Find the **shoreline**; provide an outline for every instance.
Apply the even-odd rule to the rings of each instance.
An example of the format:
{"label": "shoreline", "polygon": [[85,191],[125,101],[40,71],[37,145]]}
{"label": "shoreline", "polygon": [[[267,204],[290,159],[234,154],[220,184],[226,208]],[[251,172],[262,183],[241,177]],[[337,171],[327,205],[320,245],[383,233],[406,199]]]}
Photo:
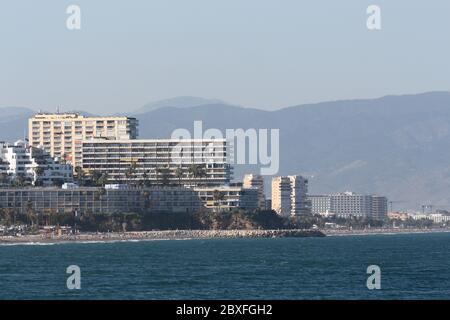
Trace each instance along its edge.
{"label": "shoreline", "polygon": [[387,235],[410,234],[414,234],[437,233],[446,233],[450,232],[450,228],[438,228],[426,229],[412,228],[410,229],[374,229],[352,230],[341,230],[331,229],[321,230],[327,237],[338,236],[356,236],[377,235]]}
{"label": "shoreline", "polygon": [[153,231],[120,232],[102,233],[81,233],[74,235],[64,235],[60,236],[52,235],[34,235],[12,236],[0,236],[0,245],[25,244],[52,244],[75,243],[102,243],[125,242],[160,240],[184,240],[207,239],[269,238],[288,238],[311,237],[359,236],[378,235],[418,234],[431,233],[445,233],[450,232],[450,229],[376,229],[354,230],[333,230],[329,229],[323,230],[302,230],[298,229],[286,230],[175,230]]}

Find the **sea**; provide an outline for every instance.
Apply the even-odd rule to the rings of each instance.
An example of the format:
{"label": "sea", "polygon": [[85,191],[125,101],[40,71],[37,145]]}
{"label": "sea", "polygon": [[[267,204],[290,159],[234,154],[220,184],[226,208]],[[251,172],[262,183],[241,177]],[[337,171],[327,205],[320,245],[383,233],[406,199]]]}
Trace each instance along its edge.
{"label": "sea", "polygon": [[[329,236],[322,238],[227,239],[131,241],[106,243],[14,244],[0,245],[0,299],[191,299],[400,299],[450,299],[450,233],[425,233],[421,234],[393,234],[342,236]],[[379,289],[369,289],[367,283],[373,272],[368,273],[368,266],[379,266]],[[73,289],[73,273],[67,273],[69,266],[79,266],[79,289]]]}

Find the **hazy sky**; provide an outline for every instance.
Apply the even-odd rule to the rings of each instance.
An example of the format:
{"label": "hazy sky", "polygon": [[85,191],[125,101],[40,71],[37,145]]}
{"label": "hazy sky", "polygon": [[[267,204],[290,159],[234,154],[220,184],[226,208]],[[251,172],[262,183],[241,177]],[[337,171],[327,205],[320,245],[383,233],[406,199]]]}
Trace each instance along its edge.
{"label": "hazy sky", "polygon": [[[269,109],[304,103],[347,98],[376,97],[388,94],[398,94],[450,89],[450,1],[436,0],[327,0],[119,0],[80,0],[76,1],[54,0],[4,0],[0,7],[0,106],[24,106],[52,110],[59,105],[66,109],[79,109],[99,113],[122,112],[138,108],[148,102],[181,95],[189,95],[220,99],[242,105]],[[369,4],[379,4],[382,15],[382,31],[369,31],[366,27],[366,10]],[[71,31],[66,28],[66,9],[72,3],[82,7],[81,30]]]}

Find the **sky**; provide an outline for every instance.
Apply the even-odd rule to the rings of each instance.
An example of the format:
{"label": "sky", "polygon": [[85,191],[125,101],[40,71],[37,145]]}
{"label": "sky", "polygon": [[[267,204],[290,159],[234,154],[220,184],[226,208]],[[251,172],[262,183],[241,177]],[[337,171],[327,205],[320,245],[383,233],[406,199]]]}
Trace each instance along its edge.
{"label": "sky", "polygon": [[[234,104],[271,110],[293,105],[331,100],[378,97],[390,94],[403,94],[450,90],[450,1],[425,0],[317,0],[313,1],[289,0],[82,0],[75,1],[56,0],[2,0],[0,8],[0,106],[20,106],[53,111],[58,105],[63,110],[81,110],[101,114],[107,114],[134,110],[151,101],[186,95],[220,99]],[[81,8],[81,30],[67,30],[67,6],[75,4]],[[374,4],[381,8],[381,30],[367,30],[367,6]]]}

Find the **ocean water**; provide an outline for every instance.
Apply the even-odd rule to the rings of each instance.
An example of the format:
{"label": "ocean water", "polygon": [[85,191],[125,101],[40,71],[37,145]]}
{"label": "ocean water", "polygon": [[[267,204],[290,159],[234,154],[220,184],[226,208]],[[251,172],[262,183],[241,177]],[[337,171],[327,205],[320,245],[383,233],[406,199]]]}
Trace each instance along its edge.
{"label": "ocean water", "polygon": [[[343,236],[319,238],[178,240],[104,243],[73,243],[46,245],[0,245],[0,299],[450,299],[450,233],[430,234]],[[67,276],[66,269],[69,265],[78,265],[81,270],[81,290],[68,290],[66,284]],[[368,290],[366,286],[368,265],[378,265],[381,269],[381,290]]]}

